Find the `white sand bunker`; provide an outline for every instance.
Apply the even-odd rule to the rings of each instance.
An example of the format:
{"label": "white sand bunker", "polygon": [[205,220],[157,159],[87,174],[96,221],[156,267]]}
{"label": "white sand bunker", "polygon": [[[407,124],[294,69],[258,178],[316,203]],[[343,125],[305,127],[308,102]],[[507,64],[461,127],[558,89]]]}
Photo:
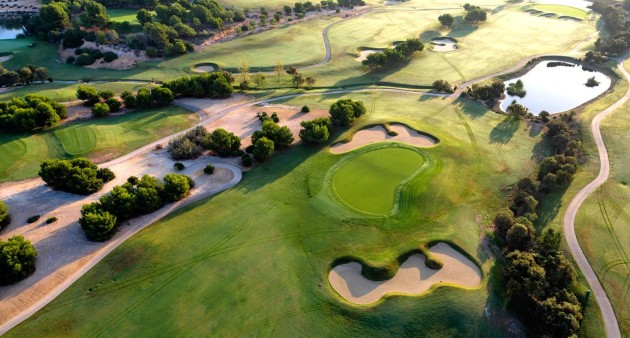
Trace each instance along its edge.
{"label": "white sand bunker", "polygon": [[213,66],[209,65],[199,65],[201,66],[197,66],[192,70],[195,72],[201,73],[210,72],[214,71],[215,69]]}
{"label": "white sand bunker", "polygon": [[439,243],[430,248],[430,252],[444,264],[440,270],[433,270],[426,267],[424,255],[418,254],[412,255],[402,264],[394,277],[386,281],[371,281],[361,275],[361,263],[353,262],[339,265],[331,270],[328,278],[331,285],[343,298],[352,303],[359,304],[368,304],[375,303],[385,295],[391,293],[399,293],[411,295],[418,295],[427,291],[435,284],[453,284],[465,287],[477,287],[481,282],[481,273],[478,267],[469,259],[445,243]]}
{"label": "white sand bunker", "polygon": [[396,136],[388,135],[386,129],[381,125],[379,125],[360,130],[354,134],[351,141],[347,143],[340,142],[335,144],[330,147],[330,151],[335,154],[344,153],[369,144],[380,142],[397,142],[406,143],[418,147],[429,147],[434,145],[438,142],[435,138],[421,133],[406,126],[401,124],[391,124],[389,129],[398,134]]}
{"label": "white sand bunker", "polygon": [[380,52],[380,50],[362,50],[364,51],[360,51],[359,55],[356,59],[355,57],[355,61],[360,62],[361,62],[367,59],[368,55]]}
{"label": "white sand bunker", "polygon": [[440,37],[442,38],[436,38],[431,40],[432,50],[438,52],[447,52],[455,50],[459,49],[458,48],[457,40],[450,38],[444,37]]}

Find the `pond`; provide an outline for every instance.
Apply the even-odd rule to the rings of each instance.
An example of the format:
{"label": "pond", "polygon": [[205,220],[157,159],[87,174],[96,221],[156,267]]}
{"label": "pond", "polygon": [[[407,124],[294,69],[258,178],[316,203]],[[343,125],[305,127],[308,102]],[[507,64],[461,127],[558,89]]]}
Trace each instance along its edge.
{"label": "pond", "polygon": [[[506,88],[521,79],[525,93],[524,97],[508,95],[506,90],[506,98],[501,102],[500,107],[504,112],[514,99],[529,109],[532,114],[536,115],[544,110],[550,113],[555,113],[567,111],[573,109],[605,92],[611,86],[611,79],[603,73],[584,68],[576,63],[556,60],[550,60],[541,62],[522,76],[505,81]],[[598,85],[590,87],[586,85],[590,78],[594,78]]]}
{"label": "pond", "polygon": [[0,40],[11,39],[15,39],[18,34],[23,33],[23,30],[20,28],[11,28],[0,25]]}

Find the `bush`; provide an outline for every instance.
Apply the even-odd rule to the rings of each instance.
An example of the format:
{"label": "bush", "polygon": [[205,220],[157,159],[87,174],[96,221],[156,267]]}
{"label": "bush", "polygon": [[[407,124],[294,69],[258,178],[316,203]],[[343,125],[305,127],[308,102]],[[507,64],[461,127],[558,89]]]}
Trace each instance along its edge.
{"label": "bush", "polygon": [[161,87],[151,89],[151,101],[153,106],[161,107],[168,106],[174,100],[174,96],[171,90],[167,88]]}
{"label": "bush", "polygon": [[47,223],[45,224],[51,224],[57,221],[59,219],[56,217],[50,217],[48,218],[47,218],[45,222]]}
{"label": "bush", "polygon": [[215,152],[221,157],[226,157],[230,156],[236,152],[240,151],[241,142],[240,138],[234,134],[230,133],[223,129],[219,128],[206,136],[204,142],[205,148],[211,150]]}
{"label": "bush", "polygon": [[257,139],[254,144],[253,157],[258,161],[264,161],[268,159],[272,156],[275,147],[274,142],[263,136]]}
{"label": "bush", "polygon": [[107,116],[109,114],[110,110],[108,104],[104,103],[96,103],[92,108],[91,112],[93,116],[98,118]]}
{"label": "bush", "polygon": [[27,223],[31,224],[37,222],[40,218],[42,216],[38,215],[33,215],[35,216],[29,216],[31,217],[27,218]]}
{"label": "bush", "polygon": [[185,165],[184,164],[180,162],[177,162],[174,164],[174,168],[179,171],[181,171],[185,169]]}
{"label": "bush", "polygon": [[150,47],[146,49],[146,53],[149,58],[152,58],[159,57],[159,53],[158,50],[152,47]]}
{"label": "bush", "polygon": [[307,106],[303,106],[301,109],[302,114],[303,113],[307,113],[310,112],[310,108]]}
{"label": "bush", "polygon": [[24,279],[35,271],[37,254],[30,241],[21,236],[15,236],[10,238],[5,242],[0,240],[0,285],[8,285]]}
{"label": "bush", "polygon": [[104,53],[104,58],[103,56],[104,61],[108,63],[113,61],[117,59],[118,59],[118,55],[115,53],[111,51],[108,51]]}
{"label": "bush", "polygon": [[245,167],[249,167],[252,166],[252,159],[250,155],[248,154],[243,154],[241,158],[242,165]]}
{"label": "bush", "polygon": [[330,134],[332,130],[332,123],[329,118],[320,118],[312,120],[299,123],[303,128],[299,131],[299,136],[302,140],[304,142],[308,144],[321,144],[326,142],[329,138]]}
{"label": "bush", "polygon": [[8,206],[2,201],[0,199],[0,230],[4,229],[7,225],[9,225],[11,221],[11,215],[10,215]]}
{"label": "bush", "polygon": [[[40,167],[39,175],[50,188],[56,190],[61,190],[66,192],[84,195],[88,195],[101,189],[104,183],[103,178],[98,178],[98,167],[86,158],[78,158],[77,159],[67,160],[54,159],[44,161]],[[102,170],[100,176],[107,178]]]}
{"label": "bush", "polygon": [[100,204],[95,202],[90,204],[84,205],[81,210],[81,215],[79,222],[88,240],[101,242],[110,239],[116,232],[117,217],[104,210]]}
{"label": "bush", "polygon": [[188,195],[190,191],[194,186],[194,181],[188,177],[184,175],[178,174],[168,174],[163,177],[164,183],[164,194],[166,202],[174,202],[182,199]]}
{"label": "bush", "polygon": [[277,114],[277,112],[273,112],[271,116],[271,120],[276,123],[280,122],[280,120]]}
{"label": "bush", "polygon": [[279,150],[287,148],[294,140],[293,135],[289,128],[285,126],[281,127],[272,121],[265,121],[262,125],[262,129],[255,131],[252,135],[252,144],[256,144],[257,140],[264,137],[270,140],[274,143],[274,148]]}
{"label": "bush", "polygon": [[76,97],[79,99],[84,101],[84,105],[88,106],[92,106],[97,103],[100,102],[100,98],[95,88],[91,86],[79,85],[79,86],[76,92]]}
{"label": "bush", "polygon": [[453,87],[450,83],[444,80],[437,80],[433,82],[433,89],[438,92],[450,93],[454,93]]}
{"label": "bush", "polygon": [[203,150],[202,146],[206,141],[208,133],[204,127],[199,126],[185,133],[170,140],[168,147],[168,151],[172,159],[177,160],[193,159],[199,157]]}
{"label": "bush", "polygon": [[354,101],[350,99],[341,99],[336,102],[332,104],[329,111],[333,125],[342,126],[349,126],[353,124],[357,119],[366,113],[365,107],[361,101]]}
{"label": "bush", "polygon": [[66,63],[71,64],[73,64],[75,62],[76,58],[74,56],[70,56],[66,58]]}
{"label": "bush", "polygon": [[105,103],[110,109],[111,112],[116,112],[120,111],[122,105],[120,101],[117,99],[112,97],[112,98],[107,99]]}
{"label": "bush", "polygon": [[108,168],[99,168],[98,170],[97,168],[96,178],[101,179],[104,183],[112,181],[116,177],[114,173]]}
{"label": "bush", "polygon": [[136,185],[137,184],[139,180],[138,181],[138,177],[134,176],[130,176],[127,180],[127,182],[133,185]]}
{"label": "bush", "polygon": [[78,55],[76,59],[75,64],[80,66],[84,66],[93,64],[95,62],[95,58],[91,55],[87,53],[83,53],[79,55]]}
{"label": "bush", "polygon": [[204,173],[210,175],[211,175],[215,172],[215,168],[212,164],[208,164],[204,169]]}

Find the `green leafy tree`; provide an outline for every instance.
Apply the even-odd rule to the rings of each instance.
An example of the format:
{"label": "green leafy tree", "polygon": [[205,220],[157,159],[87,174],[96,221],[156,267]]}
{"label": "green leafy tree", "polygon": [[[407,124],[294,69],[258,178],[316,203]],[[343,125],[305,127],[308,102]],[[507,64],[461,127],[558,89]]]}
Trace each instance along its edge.
{"label": "green leafy tree", "polygon": [[35,266],[37,255],[37,253],[30,241],[21,236],[15,236],[8,239],[8,241],[0,241],[0,285],[8,285],[20,281],[27,277],[35,271]]}
{"label": "green leafy tree", "polygon": [[136,17],[140,23],[140,24],[144,26],[145,23],[149,23],[152,22],[152,14],[147,9],[143,8],[137,12]]}
{"label": "green leafy tree", "polygon": [[151,99],[153,103],[154,101],[155,106],[162,107],[167,106],[172,103],[173,99],[174,101],[174,96],[171,90],[167,88],[163,87],[159,87],[157,88],[153,88],[151,91]]}
{"label": "green leafy tree", "polygon": [[265,137],[260,137],[262,138],[257,139],[254,144],[253,155],[256,160],[261,162],[266,160],[270,158],[273,154],[274,150],[274,142]]}
{"label": "green leafy tree", "polygon": [[85,234],[88,240],[101,242],[110,239],[116,232],[117,218],[112,214],[104,210],[100,204],[96,202],[82,206],[81,212],[81,216],[79,220],[79,223]]}
{"label": "green leafy tree", "polygon": [[497,212],[494,219],[494,223],[496,231],[502,238],[505,238],[509,229],[515,224],[515,218],[513,212],[509,209],[505,208]]}
{"label": "green leafy tree", "polygon": [[164,183],[164,196],[166,201],[170,202],[174,202],[182,199],[188,195],[190,191],[194,186],[193,180],[186,176],[181,174],[168,174],[163,177]]}
{"label": "green leafy tree", "polygon": [[109,114],[110,110],[109,106],[105,103],[96,103],[92,108],[91,112],[93,116],[98,118],[107,116]]}
{"label": "green leafy tree", "polygon": [[443,14],[438,17],[438,20],[442,26],[451,27],[454,22],[455,18],[450,14],[446,13],[448,14]]}
{"label": "green leafy tree", "polygon": [[238,152],[241,145],[241,141],[239,137],[232,133],[228,132],[222,128],[218,128],[211,133],[207,135],[204,143],[206,148],[215,152],[221,157],[227,157],[232,155]]}
{"label": "green leafy tree", "polygon": [[8,226],[11,221],[11,215],[8,207],[4,202],[0,200],[0,230],[4,229],[7,225]]}
{"label": "green leafy tree", "polygon": [[88,106],[92,106],[100,101],[100,98],[97,92],[95,87],[82,85],[79,85],[78,90],[77,88],[76,96],[79,100],[83,100],[85,105]]}
{"label": "green leafy tree", "polygon": [[290,129],[286,126],[281,127],[273,121],[267,120],[263,122],[261,130],[255,131],[252,135],[252,144],[255,144],[258,139],[264,137],[270,140],[274,143],[274,147],[279,150],[287,148],[294,140],[293,134]]}
{"label": "green leafy tree", "polygon": [[506,241],[510,250],[527,250],[530,246],[533,239],[533,229],[529,229],[526,225],[519,223],[515,223],[507,232],[506,237]]}
{"label": "green leafy tree", "polygon": [[341,126],[346,127],[351,125],[360,117],[366,113],[365,107],[361,101],[354,101],[350,99],[341,99],[336,102],[332,104],[329,111],[333,125]]}
{"label": "green leafy tree", "polygon": [[332,121],[328,118],[320,118],[312,120],[300,122],[302,128],[299,133],[299,137],[303,140],[302,141],[308,144],[321,144],[326,142],[329,138],[330,134],[332,130]]}
{"label": "green leafy tree", "polygon": [[504,271],[506,277],[508,281],[507,286],[508,296],[513,297],[528,298],[532,295],[542,295],[545,282],[545,271],[543,267],[539,266],[535,259],[535,254],[530,252],[514,251],[507,255],[507,259]]}

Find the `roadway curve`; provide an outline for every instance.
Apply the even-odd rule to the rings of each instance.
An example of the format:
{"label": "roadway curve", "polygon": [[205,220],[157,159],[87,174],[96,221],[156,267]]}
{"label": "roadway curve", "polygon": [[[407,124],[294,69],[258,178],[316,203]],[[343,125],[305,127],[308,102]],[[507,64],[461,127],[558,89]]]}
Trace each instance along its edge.
{"label": "roadway curve", "polygon": [[[567,208],[563,222],[563,227],[566,240],[569,248],[577,264],[583,273],[597,299],[602,314],[608,338],[621,338],[621,334],[615,313],[609,299],[581,247],[577,238],[575,230],[575,219],[580,207],[587,197],[603,184],[608,179],[610,172],[610,165],[609,156],[600,129],[601,121],[615,111],[630,99],[630,87],[622,98],[606,109],[595,116],[591,122],[591,131],[596,144],[599,155],[600,163],[600,170],[598,176],[591,182],[577,193]],[[623,62],[619,60],[618,69],[630,83],[630,75],[623,66]]]}

